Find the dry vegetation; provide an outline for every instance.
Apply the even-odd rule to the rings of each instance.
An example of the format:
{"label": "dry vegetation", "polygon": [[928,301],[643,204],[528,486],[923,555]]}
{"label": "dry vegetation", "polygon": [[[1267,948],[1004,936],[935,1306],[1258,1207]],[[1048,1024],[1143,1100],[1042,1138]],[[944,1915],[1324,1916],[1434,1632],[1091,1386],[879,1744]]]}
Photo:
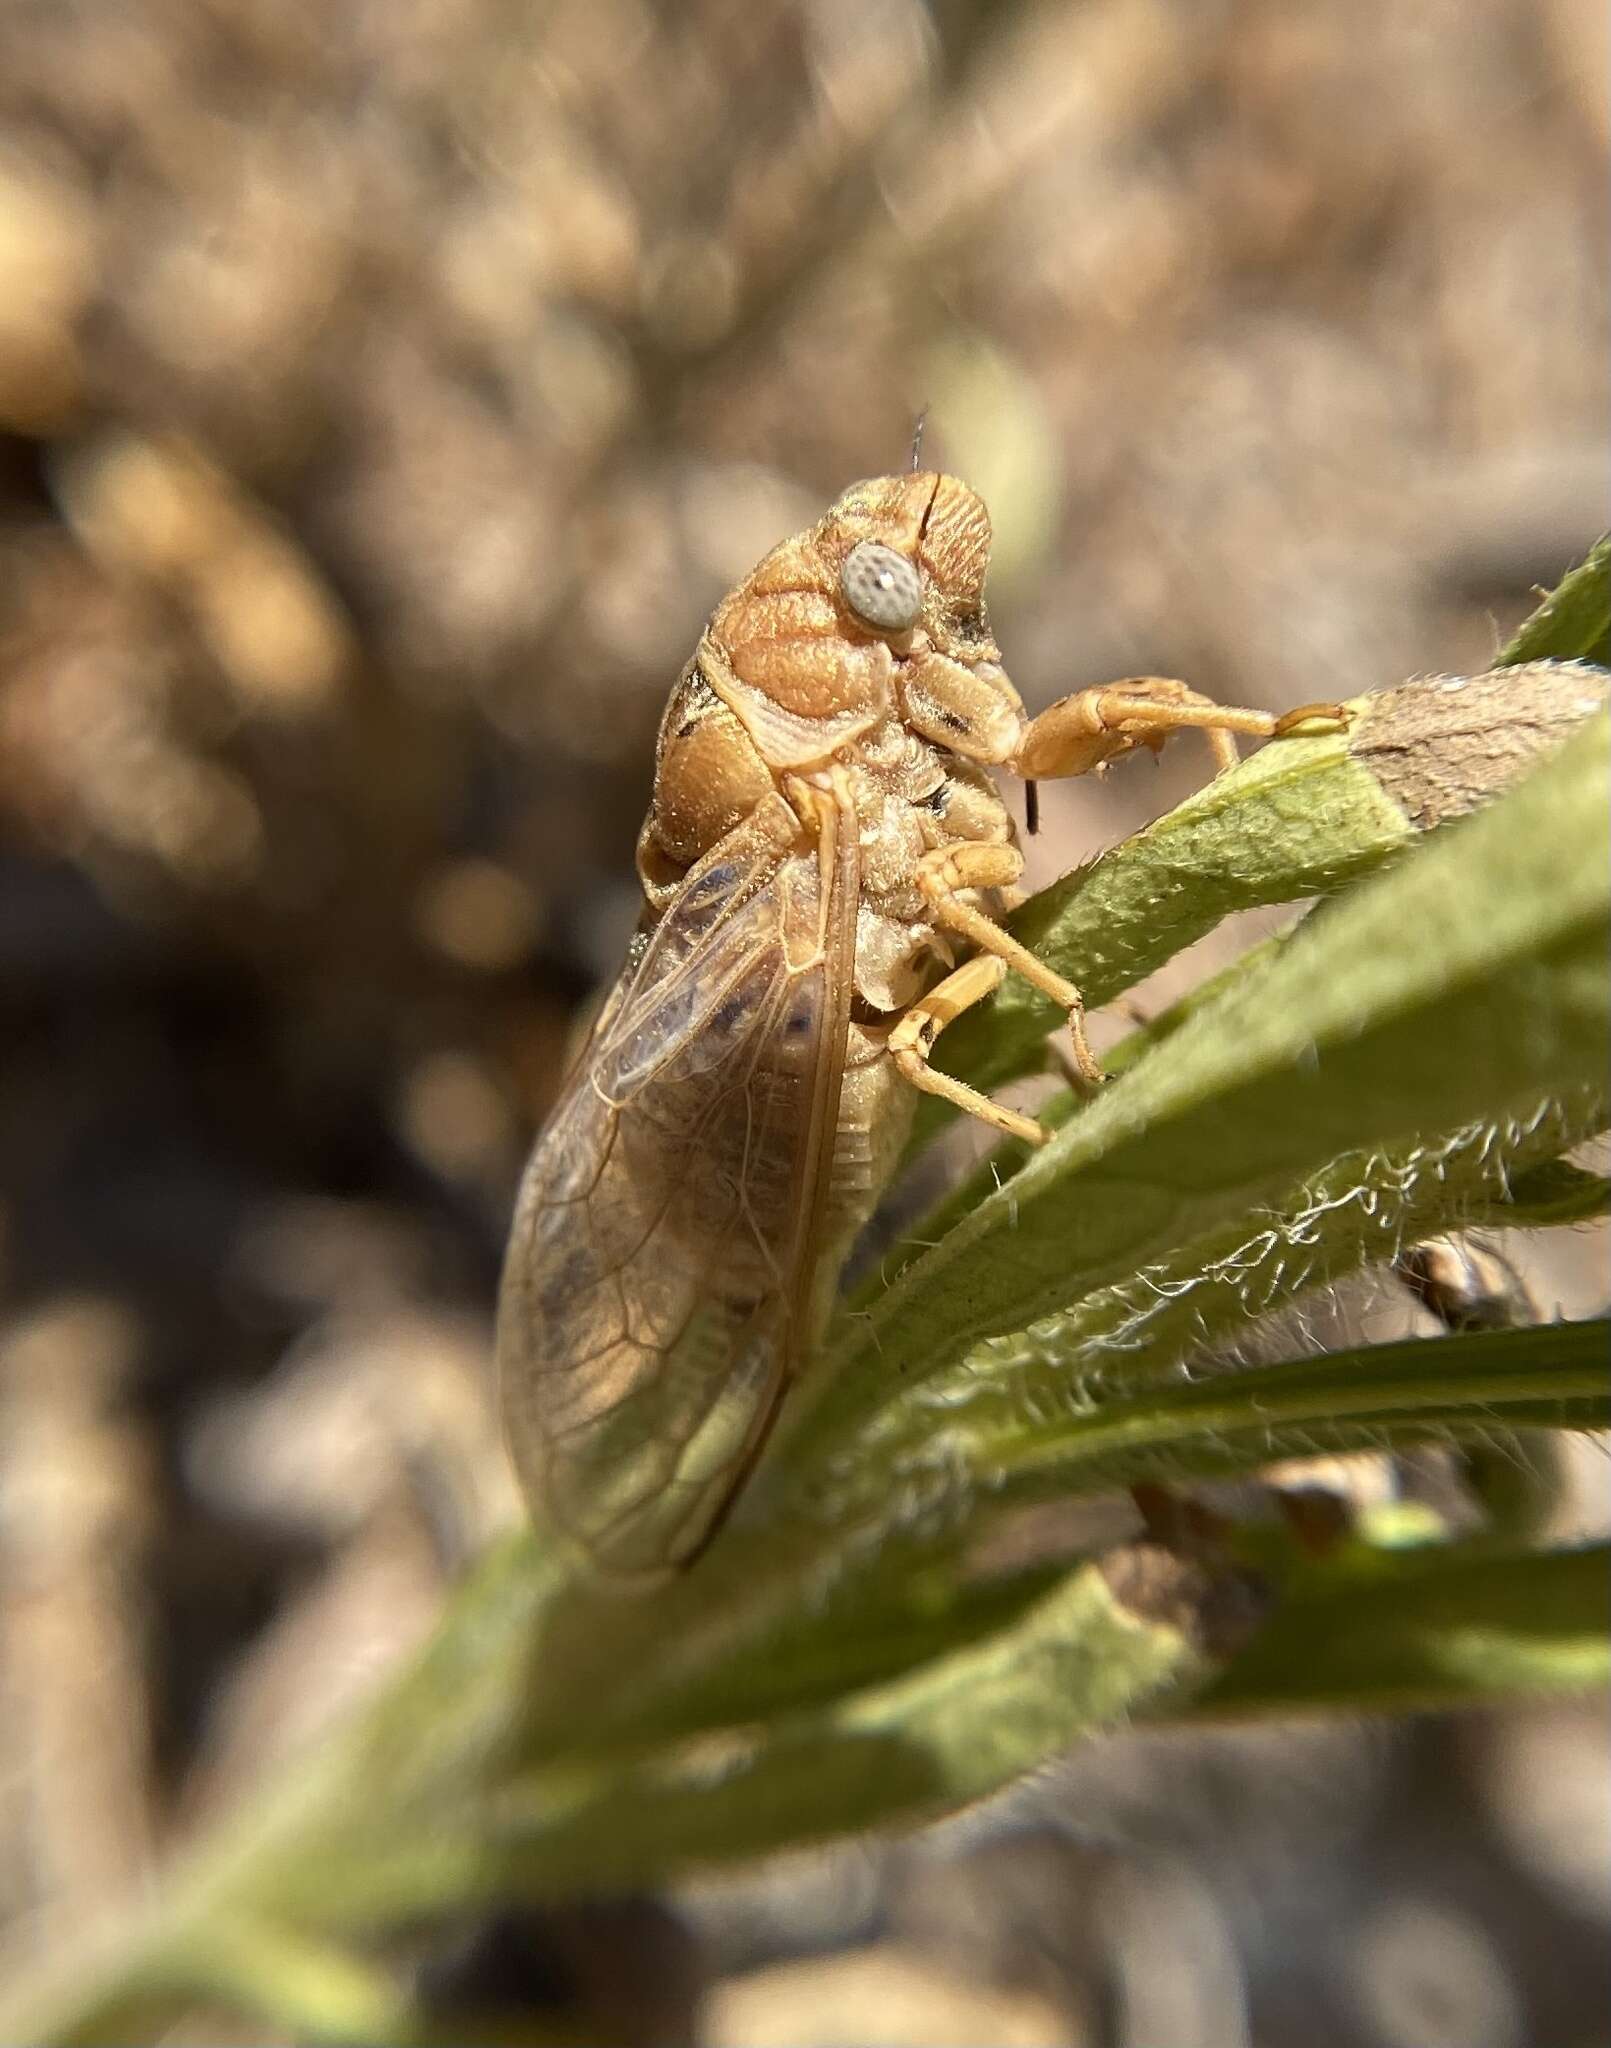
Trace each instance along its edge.
{"label": "dry vegetation", "polygon": [[[0,0],[0,1913],[14,1958],[133,1893],[176,1836],[359,1690],[431,1621],[446,1579],[515,1512],[487,1400],[488,1309],[513,1181],[581,1000],[611,964],[632,912],[627,865],[660,704],[714,596],[851,477],[899,465],[917,408],[931,404],[931,449],[985,490],[999,516],[996,628],[1028,699],[1143,668],[1259,703],[1348,695],[1420,669],[1476,666],[1603,521],[1605,72],[1601,12],[1584,0],[1315,8],[1098,0],[1079,5],[380,0],[336,8],[253,0]],[[982,1821],[908,1847],[476,1935],[442,1969],[493,1987],[572,1985],[622,2038],[678,2038],[702,1973],[726,1979],[703,2023],[712,2043],[806,2040],[791,2014],[847,2010],[881,2039],[1484,2048],[1603,2039],[1603,1826],[1557,1787],[1603,1772],[1596,1716],[1565,1709],[1456,1726],[1107,1744]],[[1166,776],[1049,795],[1048,868],[1102,844],[1172,787]]]}

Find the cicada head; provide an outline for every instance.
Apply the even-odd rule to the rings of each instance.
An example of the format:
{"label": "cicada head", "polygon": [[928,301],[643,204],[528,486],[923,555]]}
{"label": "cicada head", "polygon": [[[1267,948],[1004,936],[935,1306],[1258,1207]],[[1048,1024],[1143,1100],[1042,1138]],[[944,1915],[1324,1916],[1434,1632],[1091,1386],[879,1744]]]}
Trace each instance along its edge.
{"label": "cicada head", "polygon": [[[980,497],[960,479],[931,471],[861,481],[844,492],[818,524],[774,549],[718,608],[709,625],[707,679],[747,728],[765,761],[777,769],[820,761],[903,707],[900,671],[943,663],[991,678],[1001,674],[985,611],[984,586],[991,539],[989,516]],[[1016,716],[1016,701],[1009,688],[1000,716]],[[999,692],[989,680],[983,690],[993,703]]]}
{"label": "cicada head", "polygon": [[[935,651],[963,661],[999,659],[987,622],[984,593],[992,537],[989,514],[980,496],[959,478],[931,471],[859,482],[841,495],[812,535],[853,629],[870,629],[887,636],[899,651],[903,639],[920,630]],[[882,584],[864,570],[885,550],[911,567],[910,583],[889,563]],[[877,599],[908,597],[907,609],[879,609]],[[874,609],[865,610],[863,592],[873,593]]]}

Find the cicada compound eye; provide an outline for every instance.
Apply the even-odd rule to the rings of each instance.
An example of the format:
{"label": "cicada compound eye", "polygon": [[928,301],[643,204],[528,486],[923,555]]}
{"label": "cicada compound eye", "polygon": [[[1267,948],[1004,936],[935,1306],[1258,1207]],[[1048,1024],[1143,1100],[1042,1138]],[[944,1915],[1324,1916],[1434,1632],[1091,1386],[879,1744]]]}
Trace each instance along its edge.
{"label": "cicada compound eye", "polygon": [[911,561],[886,545],[866,540],[853,547],[843,561],[840,579],[843,596],[857,618],[881,633],[900,633],[916,624],[922,612],[923,592],[920,575]]}

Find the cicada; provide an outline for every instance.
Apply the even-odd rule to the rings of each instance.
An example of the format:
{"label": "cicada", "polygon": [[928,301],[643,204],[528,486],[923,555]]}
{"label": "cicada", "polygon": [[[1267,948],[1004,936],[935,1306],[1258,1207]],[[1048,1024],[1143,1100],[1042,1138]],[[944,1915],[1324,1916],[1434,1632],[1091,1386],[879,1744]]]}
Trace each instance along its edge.
{"label": "cicada", "polygon": [[980,496],[953,475],[917,471],[854,484],[814,527],[776,547],[716,609],[671,695],[658,735],[653,796],[636,850],[645,908],[622,971],[536,1144],[520,1194],[501,1291],[498,1343],[502,1406],[513,1459],[536,1513],[609,1573],[638,1576],[688,1564],[704,1549],[736,1496],[829,1309],[843,1259],[894,1169],[920,1089],[935,1092],[1001,1130],[1037,1142],[1041,1127],[930,1066],[938,1031],[1016,971],[1066,1009],[1077,1072],[1097,1083],[1077,990],[1015,941],[1001,923],[1024,864],[993,769],[1033,779],[1076,776],[1188,726],[1208,731],[1222,760],[1235,758],[1234,733],[1270,736],[1294,720],[1216,705],[1171,679],[1137,678],[1071,694],[1031,719],[1003,668],[984,608],[991,525]]}

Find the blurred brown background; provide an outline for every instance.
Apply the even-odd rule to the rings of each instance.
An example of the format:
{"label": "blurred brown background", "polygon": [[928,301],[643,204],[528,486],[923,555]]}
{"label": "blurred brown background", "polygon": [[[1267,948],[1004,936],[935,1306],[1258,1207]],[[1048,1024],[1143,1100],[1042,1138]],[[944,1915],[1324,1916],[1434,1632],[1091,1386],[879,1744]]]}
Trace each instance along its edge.
{"label": "blurred brown background", "polygon": [[[138,1891],[171,1842],[364,1687],[428,1625],[451,1576],[515,1511],[487,1403],[489,1309],[514,1180],[580,1003],[612,966],[635,909],[629,862],[660,704],[716,596],[854,477],[902,466],[917,409],[930,405],[928,454],[983,489],[999,525],[993,618],[1029,702],[1142,669],[1263,704],[1351,694],[1421,669],[1475,667],[1604,522],[1606,47],[1594,0],[971,4],[966,0],[349,0],[0,0],[0,1960],[11,1962]],[[1608,2040],[1605,1721],[1597,1707],[1480,1721],[1101,1745],[993,1809],[914,1844],[862,1849],[532,1926],[475,1930],[441,1967],[550,1999],[640,1998],[611,2022],[629,2039],[1113,2044],[1113,2048],[1583,2048]],[[1194,763],[1048,792],[1042,875],[1090,852],[1187,785]],[[1560,1513],[1585,1528],[1605,1479],[1591,1457]],[[1579,1276],[1531,1274],[1546,1313]]]}

